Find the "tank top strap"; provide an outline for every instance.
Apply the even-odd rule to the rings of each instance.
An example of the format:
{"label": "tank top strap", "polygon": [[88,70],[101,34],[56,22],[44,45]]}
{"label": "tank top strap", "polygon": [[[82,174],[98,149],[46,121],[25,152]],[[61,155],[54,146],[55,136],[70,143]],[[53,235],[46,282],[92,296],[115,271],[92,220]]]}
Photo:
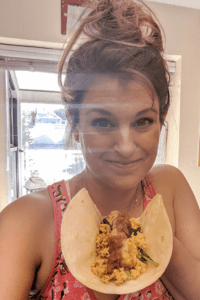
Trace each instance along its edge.
{"label": "tank top strap", "polygon": [[57,182],[49,186],[48,187],[49,192],[54,208],[54,212],[57,212],[53,215],[56,216],[56,222],[57,226],[61,225],[63,215],[70,201],[69,198],[66,188],[65,181],[63,180],[58,182]]}
{"label": "tank top strap", "polygon": [[[48,293],[54,284],[53,282],[55,281],[55,276],[58,272],[58,268],[62,268],[61,273],[62,271],[63,275],[66,270],[66,267],[64,262],[64,258],[62,254],[61,247],[61,239],[60,241],[61,233],[61,226],[63,215],[69,203],[69,199],[66,188],[64,179],[63,180],[48,186],[49,195],[50,195],[53,206],[54,212],[54,230],[55,238],[54,253],[54,257],[51,271],[47,280],[43,288],[42,287],[41,295],[43,295],[43,292]],[[43,299],[42,296],[38,299]],[[46,298],[44,299],[48,299],[50,298]]]}
{"label": "tank top strap", "polygon": [[149,173],[147,175],[142,182],[142,184],[144,192],[143,211],[145,209],[147,205],[156,194],[156,191],[155,190],[150,176]]}
{"label": "tank top strap", "polygon": [[61,225],[63,216],[66,209],[70,201],[67,192],[65,182],[64,180],[57,182],[49,186],[48,187],[49,192],[53,205],[54,210],[54,214],[55,234],[55,241],[56,243],[59,242],[61,231]]}

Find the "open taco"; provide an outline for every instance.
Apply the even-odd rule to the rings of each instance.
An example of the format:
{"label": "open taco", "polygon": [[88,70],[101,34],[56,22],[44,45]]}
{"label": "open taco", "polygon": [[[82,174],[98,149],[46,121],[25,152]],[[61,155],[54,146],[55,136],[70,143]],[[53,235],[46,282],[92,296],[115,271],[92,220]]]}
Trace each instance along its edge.
{"label": "open taco", "polygon": [[168,216],[163,203],[162,196],[160,195],[156,195],[147,206],[141,217],[139,219],[144,236],[146,241],[147,253],[153,260],[159,264],[156,268],[153,264],[148,264],[146,272],[134,280],[126,281],[121,285],[117,285],[111,281],[107,284],[101,281],[99,277],[92,272],[91,266],[96,257],[96,238],[99,233],[99,226],[103,218],[87,192],[86,189],[81,189],[71,201],[64,214],[61,229],[61,242],[62,250],[67,266],[74,277],[83,284],[88,287],[99,292],[110,294],[123,294],[132,293],[141,290],[155,282],[164,272],[170,260],[172,252],[172,231]]}

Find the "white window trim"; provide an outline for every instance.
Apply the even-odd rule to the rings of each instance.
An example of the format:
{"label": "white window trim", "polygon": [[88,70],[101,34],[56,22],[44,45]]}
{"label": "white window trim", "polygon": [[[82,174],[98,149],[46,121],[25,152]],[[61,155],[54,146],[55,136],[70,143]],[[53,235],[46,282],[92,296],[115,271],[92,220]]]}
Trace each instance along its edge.
{"label": "white window trim", "polygon": [[168,125],[167,140],[164,163],[167,164],[174,165],[172,166],[178,167],[179,159],[179,154],[180,122],[180,112],[181,90],[181,74],[182,56],[178,55],[166,55],[166,60],[175,62],[176,66],[176,71],[172,77],[171,88],[171,104],[169,110],[167,114],[166,121]]}

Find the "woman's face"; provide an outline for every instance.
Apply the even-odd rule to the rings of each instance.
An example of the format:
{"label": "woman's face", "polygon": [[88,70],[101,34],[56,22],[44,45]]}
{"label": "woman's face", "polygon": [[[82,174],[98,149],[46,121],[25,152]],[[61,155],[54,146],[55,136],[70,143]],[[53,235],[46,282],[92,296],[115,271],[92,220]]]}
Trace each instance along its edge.
{"label": "woman's face", "polygon": [[145,88],[135,81],[131,81],[123,86],[117,79],[110,77],[99,76],[85,96],[82,103],[82,107],[80,111],[80,121],[77,127],[79,138],[86,163],[86,170],[88,175],[92,176],[93,179],[100,181],[107,186],[122,189],[129,189],[138,183],[150,170],[156,158],[161,126],[159,119],[159,102],[157,98],[153,102],[151,97]]}

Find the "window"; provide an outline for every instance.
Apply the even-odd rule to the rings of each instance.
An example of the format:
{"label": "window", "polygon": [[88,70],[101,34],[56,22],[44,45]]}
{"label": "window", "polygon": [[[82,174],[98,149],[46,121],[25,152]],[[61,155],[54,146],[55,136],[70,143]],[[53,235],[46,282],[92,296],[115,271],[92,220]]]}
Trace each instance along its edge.
{"label": "window", "polygon": [[14,84],[12,79],[10,75],[10,73],[8,73],[9,83],[8,91],[9,97],[9,120],[10,134],[9,138],[10,142],[10,152],[9,156],[10,168],[10,192],[11,202],[19,197],[19,165],[18,167],[19,157],[18,153],[19,147],[19,142],[18,137],[19,139],[18,130],[19,130],[18,125],[18,117],[19,119],[18,112],[19,114],[18,105],[19,105]]}
{"label": "window", "polygon": [[27,193],[25,186],[26,183],[35,171],[39,172],[39,177],[43,179],[47,185],[49,185],[56,181],[63,179],[67,180],[77,173],[83,170],[84,166],[84,162],[82,154],[80,150],[77,151],[73,149],[65,149],[65,134],[67,123],[65,115],[65,108],[61,101],[61,96],[57,82],[57,73],[24,71],[12,71],[12,77],[15,77],[19,89],[20,117],[19,115],[21,126],[21,143],[23,151],[23,158],[21,155],[21,170],[23,175],[21,179],[21,183],[22,189],[21,194],[23,195]]}
{"label": "window", "polygon": [[[63,179],[67,180],[76,174],[77,152],[73,149],[65,150],[65,131],[67,124],[64,111],[64,106],[60,104],[36,103],[27,103],[21,102],[21,109],[22,131],[22,143],[24,151],[23,172],[24,172],[23,185],[31,176],[34,171],[38,170],[40,176],[48,185],[60,180]],[[84,162],[80,149],[78,152],[79,167],[77,171],[80,172],[84,166]],[[23,193],[25,193],[24,189]]]}

